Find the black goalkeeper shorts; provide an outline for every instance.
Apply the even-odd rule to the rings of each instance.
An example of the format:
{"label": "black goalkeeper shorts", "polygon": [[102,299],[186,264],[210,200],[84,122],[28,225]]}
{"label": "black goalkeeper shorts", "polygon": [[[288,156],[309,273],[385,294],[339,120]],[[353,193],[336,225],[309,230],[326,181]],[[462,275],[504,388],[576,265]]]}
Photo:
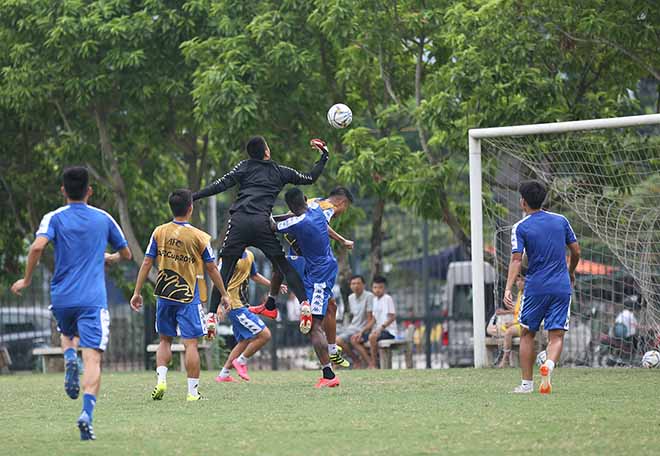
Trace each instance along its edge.
{"label": "black goalkeeper shorts", "polygon": [[281,244],[274,232],[270,229],[270,216],[248,214],[237,212],[231,215],[220,255],[222,257],[228,257],[232,256],[241,257],[245,249],[250,246],[260,249],[266,256],[270,258],[284,254]]}

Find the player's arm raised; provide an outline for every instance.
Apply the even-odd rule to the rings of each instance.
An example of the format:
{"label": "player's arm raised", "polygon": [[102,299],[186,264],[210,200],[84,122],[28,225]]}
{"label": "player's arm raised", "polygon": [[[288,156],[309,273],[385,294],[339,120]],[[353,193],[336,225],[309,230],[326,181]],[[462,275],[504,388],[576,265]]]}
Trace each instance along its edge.
{"label": "player's arm raised", "polygon": [[285,182],[296,185],[306,185],[313,184],[321,175],[328,160],[328,150],[325,142],[319,139],[312,139],[309,144],[321,152],[321,156],[309,173],[302,173],[292,168],[284,166],[279,166],[280,171],[284,177]]}
{"label": "player's arm raised", "polygon": [[245,160],[240,162],[230,171],[223,176],[216,180],[206,187],[193,194],[193,201],[223,192],[239,183],[241,175],[242,175],[247,161]]}
{"label": "player's arm raised", "polygon": [[348,249],[353,249],[354,245],[354,241],[345,238],[334,230],[332,229],[330,225],[328,225],[328,229],[329,237],[334,240],[338,242],[342,245]]}
{"label": "player's arm raised", "polygon": [[12,285],[11,290],[13,293],[20,296],[22,290],[30,286],[34,270],[36,266],[39,262],[44,251],[49,241],[48,237],[42,236],[37,236],[37,237],[31,246],[29,252],[25,271],[23,279],[18,280]]}

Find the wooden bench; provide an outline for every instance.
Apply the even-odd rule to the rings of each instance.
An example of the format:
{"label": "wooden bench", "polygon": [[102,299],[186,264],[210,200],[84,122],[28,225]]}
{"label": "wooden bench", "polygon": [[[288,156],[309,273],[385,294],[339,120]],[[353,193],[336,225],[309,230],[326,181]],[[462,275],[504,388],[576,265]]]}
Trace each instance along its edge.
{"label": "wooden bench", "polygon": [[[171,343],[171,349],[172,353],[179,353],[180,359],[180,370],[185,372],[185,346],[181,343]],[[197,345],[199,350],[204,353],[206,360],[208,369],[211,365],[211,350],[208,350],[211,348],[211,344],[207,343],[201,343]],[[146,351],[149,353],[154,353],[158,351],[159,344],[148,344]]]}
{"label": "wooden bench", "polygon": [[[41,369],[42,373],[47,373],[48,369],[48,364],[47,362],[49,358],[58,356],[59,357],[63,357],[63,351],[61,347],[40,347],[32,350],[33,355],[38,357],[41,365]],[[79,347],[78,351],[82,350]]]}
{"label": "wooden bench", "polygon": [[[493,367],[498,353],[503,348],[504,344],[504,337],[491,337],[486,337],[486,342],[487,364],[488,367]],[[517,353],[519,349],[520,341],[520,337],[514,337],[512,340],[512,352]],[[512,367],[518,367],[519,356],[515,355],[513,357],[513,363]]]}
{"label": "wooden bench", "polygon": [[392,369],[392,351],[395,349],[403,349],[405,354],[405,362],[406,368],[411,369],[413,366],[413,337],[415,328],[412,324],[406,329],[406,335],[404,339],[394,339],[382,340],[378,342],[380,369]]}

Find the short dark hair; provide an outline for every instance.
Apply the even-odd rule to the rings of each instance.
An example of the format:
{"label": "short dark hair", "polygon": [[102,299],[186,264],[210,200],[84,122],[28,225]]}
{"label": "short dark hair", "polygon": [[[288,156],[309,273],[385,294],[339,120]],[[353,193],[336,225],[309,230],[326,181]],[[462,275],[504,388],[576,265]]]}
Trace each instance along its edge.
{"label": "short dark hair", "polygon": [[250,158],[254,159],[263,160],[265,156],[266,146],[266,142],[264,137],[260,136],[254,136],[247,142],[246,149],[248,154]]}
{"label": "short dark hair", "polygon": [[540,209],[544,202],[547,194],[545,187],[537,180],[522,181],[519,186],[519,192],[522,197],[527,203],[531,209]]}
{"label": "short dark hair", "polygon": [[182,217],[186,215],[193,202],[192,193],[189,189],[177,189],[172,192],[169,196],[169,205],[174,216],[177,217]]}
{"label": "short dark hair", "polygon": [[71,167],[65,168],[62,178],[63,184],[67,197],[72,200],[77,201],[83,200],[89,188],[89,174],[87,168],[80,166],[75,166]]}
{"label": "short dark hair", "polygon": [[342,186],[339,186],[335,188],[330,192],[329,197],[337,196],[344,197],[351,203],[353,203],[354,199],[352,192],[347,188]]}
{"label": "short dark hair", "polygon": [[373,281],[374,285],[375,283],[387,285],[387,280],[384,276],[378,275],[376,276],[374,276]]}
{"label": "short dark hair", "polygon": [[294,187],[285,192],[285,201],[290,210],[294,212],[298,210],[303,209],[306,205],[306,200],[303,192],[298,187]]}
{"label": "short dark hair", "polygon": [[350,280],[351,282],[355,279],[359,279],[363,282],[361,283],[365,283],[365,280],[363,276],[358,274],[351,276]]}

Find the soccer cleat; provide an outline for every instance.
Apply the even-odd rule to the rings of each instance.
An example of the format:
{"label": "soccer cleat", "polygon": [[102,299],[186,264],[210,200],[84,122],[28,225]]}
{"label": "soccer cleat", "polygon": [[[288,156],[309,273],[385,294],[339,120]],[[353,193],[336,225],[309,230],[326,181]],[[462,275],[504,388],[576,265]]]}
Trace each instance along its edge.
{"label": "soccer cleat", "polygon": [[541,383],[539,389],[539,394],[551,394],[552,391],[551,380],[550,378],[552,373],[549,367],[544,363],[540,368],[541,379]]}
{"label": "soccer cleat", "polygon": [[328,387],[329,388],[338,387],[340,384],[339,380],[337,376],[333,377],[335,378],[329,379],[323,378],[323,377],[319,379],[320,380],[316,383],[315,388],[319,389],[321,388]]}
{"label": "soccer cleat", "polygon": [[269,318],[274,319],[276,319],[278,315],[278,311],[277,308],[270,310],[266,308],[265,304],[260,304],[262,305],[252,306],[248,307],[248,310],[253,313],[258,315],[262,315]]}
{"label": "soccer cleat", "polygon": [[217,376],[214,380],[218,383],[233,382],[237,382],[236,381],[232,376],[228,375],[229,376]]}
{"label": "soccer cleat", "polygon": [[78,360],[77,359],[66,362],[65,371],[65,381],[64,385],[67,395],[72,399],[77,399],[79,395],[80,388],[79,383],[79,369]]}
{"label": "soccer cleat", "polygon": [[80,437],[82,441],[91,440],[96,440],[96,437],[94,433],[92,423],[89,417],[86,412],[82,412],[77,422],[78,427],[80,431]]}
{"label": "soccer cleat", "polygon": [[301,311],[300,320],[300,326],[299,326],[301,334],[308,334],[311,330],[312,324],[312,320],[311,307],[308,301],[304,301],[301,306],[300,313]]}
{"label": "soccer cleat", "polygon": [[214,313],[210,312],[209,312],[206,317],[206,329],[207,331],[206,338],[210,340],[215,338],[217,329],[217,323],[216,318]]}
{"label": "soccer cleat", "polygon": [[189,402],[199,401],[204,400],[206,400],[207,399],[198,393],[197,397],[189,393],[186,400]]}
{"label": "soccer cleat", "polygon": [[236,359],[232,361],[232,365],[236,370],[239,377],[246,381],[247,381],[251,380],[248,374],[248,369],[246,364],[243,364],[239,363],[237,359]]}
{"label": "soccer cleat", "polygon": [[161,400],[163,397],[167,389],[167,384],[165,383],[158,383],[152,392],[151,396],[153,400]]}
{"label": "soccer cleat", "polygon": [[340,366],[344,368],[349,368],[350,366],[350,362],[344,358],[343,357],[343,350],[338,345],[337,350],[338,351],[334,354],[330,354],[330,360],[336,365]]}
{"label": "soccer cleat", "polygon": [[529,394],[533,392],[533,388],[529,387],[523,387],[522,385],[518,385],[512,392],[514,394]]}

